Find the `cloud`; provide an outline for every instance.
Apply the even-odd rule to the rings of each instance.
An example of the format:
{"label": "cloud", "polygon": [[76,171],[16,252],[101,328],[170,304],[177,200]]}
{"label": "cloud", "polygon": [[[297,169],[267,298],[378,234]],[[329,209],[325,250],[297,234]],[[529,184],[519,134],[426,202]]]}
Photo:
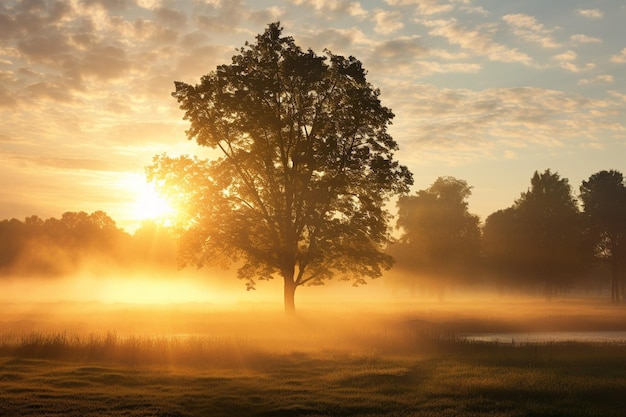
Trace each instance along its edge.
{"label": "cloud", "polygon": [[158,7],[154,12],[157,21],[161,24],[172,27],[176,27],[180,28],[186,26],[188,19],[186,13],[176,10],[164,7]]}
{"label": "cloud", "polygon": [[[419,36],[397,38],[377,44],[373,49],[371,55],[366,59],[367,67],[380,74],[384,74],[396,78],[415,79],[436,74],[459,73],[477,73],[481,68],[481,64],[474,62],[467,62],[468,54],[462,53],[451,53],[445,50],[437,49],[430,49],[424,46]],[[445,62],[447,61],[459,61],[457,62]]]}
{"label": "cloud", "polygon": [[577,13],[581,16],[586,17],[584,18],[598,19],[603,18],[604,14],[602,10],[595,8],[597,9],[576,9],[576,13]]}
{"label": "cloud", "polygon": [[[481,69],[481,65],[473,62],[466,62],[469,54],[459,53],[451,53],[445,50],[437,49],[430,49],[424,46],[420,36],[404,36],[378,43],[374,46],[371,53],[366,59],[367,67],[382,74],[391,72],[393,77],[409,79],[414,79],[434,74],[455,73],[476,73]],[[455,61],[460,60],[463,62],[440,62],[443,61]]]}
{"label": "cloud", "polygon": [[[425,152],[435,161],[450,163],[456,158],[456,163],[484,158],[499,158],[506,149],[523,147],[531,144],[542,148],[562,146],[569,141],[582,140],[594,140],[607,134],[618,134],[623,136],[626,128],[623,124],[614,120],[615,115],[626,111],[626,101],[616,96],[609,96],[604,99],[590,99],[577,94],[561,91],[530,87],[520,88],[498,88],[476,91],[465,89],[440,88],[427,84],[417,84],[406,81],[388,81],[385,97],[394,104],[393,109],[397,116],[393,133],[395,138],[400,142],[402,150],[407,153],[407,160],[419,163]],[[454,158],[450,159],[455,152],[459,152]]]}
{"label": "cloud", "polygon": [[91,6],[98,5],[108,10],[114,11],[116,12],[125,9],[129,7],[133,4],[133,0],[81,0],[87,6]]}
{"label": "cloud", "polygon": [[470,14],[476,14],[480,15],[485,16],[485,17],[490,15],[490,12],[482,7],[483,6],[465,6],[461,7],[461,9]]}
{"label": "cloud", "polygon": [[417,14],[426,16],[438,14],[448,12],[453,10],[454,6],[451,4],[442,4],[437,0],[385,0],[386,3],[392,6],[417,6],[416,11]]}
{"label": "cloud", "polygon": [[337,54],[352,55],[359,57],[358,51],[362,47],[366,47],[367,51],[375,43],[367,37],[365,33],[358,28],[352,27],[353,28],[339,29],[330,28],[320,30],[316,28],[302,31],[295,41],[304,48],[310,48],[320,54],[323,49],[327,49]]}
{"label": "cloud", "polygon": [[554,56],[553,57],[554,60],[559,61],[561,68],[573,73],[578,73],[591,70],[595,68],[595,63],[586,63],[584,67],[579,66],[573,62],[579,57],[573,50],[569,50],[565,52]]}
{"label": "cloud", "polygon": [[200,29],[218,33],[232,33],[237,32],[240,23],[246,19],[249,13],[244,4],[241,0],[229,0],[215,3],[217,4],[207,3],[198,4],[193,12],[193,14]]}
{"label": "cloud", "polygon": [[626,48],[625,48],[621,50],[620,54],[618,54],[611,56],[610,61],[614,63],[622,64],[626,63]]}
{"label": "cloud", "polygon": [[582,44],[591,43],[601,43],[602,39],[595,37],[588,36],[583,34],[575,34],[570,37],[570,40],[576,43]]}
{"label": "cloud", "polygon": [[55,81],[50,82],[46,81],[42,81],[27,86],[24,91],[27,94],[29,101],[46,99],[61,103],[70,103],[76,101],[74,96],[70,92],[66,85]]}
{"label": "cloud", "polygon": [[368,14],[358,1],[342,0],[287,0],[290,2],[299,6],[305,6],[314,9],[317,15],[330,19],[335,19],[341,16],[346,15],[359,18],[365,18]]}
{"label": "cloud", "polygon": [[133,39],[132,45],[138,47],[144,42],[146,46],[151,45],[158,45],[162,47],[166,44],[173,44],[178,40],[180,35],[179,31],[150,20],[140,18],[133,22],[125,21],[114,22],[113,26],[128,39]]}
{"label": "cloud", "polygon": [[124,49],[118,47],[108,46],[95,48],[83,57],[80,70],[82,74],[89,76],[93,76],[99,79],[104,80],[119,78],[125,75],[133,66]]}
{"label": "cloud", "polygon": [[513,33],[521,39],[529,42],[536,43],[545,48],[554,48],[562,46],[552,38],[551,34],[559,28],[551,29],[545,28],[543,24],[539,23],[535,17],[524,14],[508,14],[503,17],[503,20],[513,28]]}
{"label": "cloud", "polygon": [[577,84],[581,86],[590,85],[605,84],[609,84],[614,82],[614,78],[612,75],[606,74],[602,74],[604,75],[599,75],[593,78],[585,79],[580,79]]}
{"label": "cloud", "polygon": [[421,44],[419,36],[415,36],[411,37],[401,37],[378,44],[374,49],[372,55],[379,58],[405,58],[409,57],[413,58],[424,55],[428,53],[428,49]]}
{"label": "cloud", "polygon": [[577,59],[577,54],[573,51],[569,50],[565,52],[558,55],[555,55],[553,58],[559,61],[573,61]]}
{"label": "cloud", "polygon": [[492,35],[489,31],[484,31],[482,27],[478,27],[474,29],[467,29],[460,25],[455,18],[446,20],[442,19],[417,20],[420,23],[432,29],[428,33],[433,36],[440,36],[446,38],[450,44],[457,45],[464,49],[466,49],[479,56],[484,56],[493,61],[505,62],[510,63],[514,62],[521,63],[528,66],[533,64],[532,58],[526,54],[517,50],[498,43],[493,40]]}
{"label": "cloud", "polygon": [[1,85],[0,86],[0,108],[3,107],[10,108],[8,109],[14,108],[17,104],[17,100],[13,92]]}
{"label": "cloud", "polygon": [[459,73],[477,73],[482,69],[481,65],[476,63],[465,63],[461,62],[457,63],[443,63],[436,61],[431,61],[422,60],[415,62],[415,66],[412,71],[414,76],[426,76],[434,74]]}
{"label": "cloud", "polygon": [[257,10],[250,12],[250,20],[255,23],[259,25],[263,25],[272,22],[279,21],[286,11],[282,8],[277,6],[272,6],[265,9]]}
{"label": "cloud", "polygon": [[90,158],[74,158],[52,157],[43,156],[22,155],[15,157],[27,163],[42,167],[56,168],[66,170],[77,170],[110,171],[115,169],[109,162],[102,159]]}
{"label": "cloud", "polygon": [[560,64],[561,68],[573,73],[579,73],[587,71],[589,71],[595,68],[595,64],[591,63],[587,63],[582,67],[575,64],[571,62],[561,62]]}
{"label": "cloud", "polygon": [[177,80],[183,80],[193,77],[197,77],[213,70],[220,64],[225,63],[225,59],[232,50],[231,48],[225,46],[206,44],[199,44],[198,46],[186,49],[172,58],[175,64],[172,72],[160,72],[150,76],[155,80],[154,85],[162,84],[166,79],[170,88],[175,76]]}
{"label": "cloud", "polygon": [[404,25],[402,22],[402,15],[398,11],[393,12],[376,9],[373,13],[373,21],[375,22],[375,26],[374,30],[378,33],[384,34],[388,34],[393,33],[401,29]]}
{"label": "cloud", "polygon": [[20,55],[24,57],[34,64],[61,65],[71,52],[72,48],[68,35],[57,29],[48,27],[43,27],[40,33],[25,36],[17,41],[16,45]]}
{"label": "cloud", "polygon": [[573,73],[579,73],[589,71],[594,69],[596,64],[592,63],[588,63],[583,66],[582,67],[577,65],[570,62],[561,62],[561,67],[566,70]]}

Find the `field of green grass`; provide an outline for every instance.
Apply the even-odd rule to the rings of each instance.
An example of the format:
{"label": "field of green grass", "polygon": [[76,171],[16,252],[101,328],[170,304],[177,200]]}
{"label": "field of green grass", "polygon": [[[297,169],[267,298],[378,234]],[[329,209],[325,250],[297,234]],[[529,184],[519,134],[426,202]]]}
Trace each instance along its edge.
{"label": "field of green grass", "polygon": [[201,308],[112,306],[104,307],[71,306],[14,311],[3,305],[0,318],[0,416],[396,416],[625,416],[626,409],[626,344],[553,343],[528,345],[471,343],[457,337],[458,332],[521,329],[624,329],[626,313],[621,307],[572,303],[538,309],[531,304],[506,304],[511,308],[505,316],[498,307],[437,306],[402,312],[306,312],[291,320],[277,313],[209,311]]}

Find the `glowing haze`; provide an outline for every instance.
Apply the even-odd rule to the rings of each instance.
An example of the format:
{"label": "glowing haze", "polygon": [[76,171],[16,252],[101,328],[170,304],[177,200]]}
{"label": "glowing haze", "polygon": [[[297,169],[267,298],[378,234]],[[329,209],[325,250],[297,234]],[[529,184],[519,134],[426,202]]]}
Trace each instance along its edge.
{"label": "glowing haze", "polygon": [[132,231],[142,219],[168,212],[141,183],[144,168],[155,154],[206,153],[185,138],[186,123],[171,94],[174,79],[196,84],[202,75],[229,61],[236,49],[263,31],[268,23],[279,20],[298,45],[321,54],[324,48],[360,59],[369,73],[369,81],[382,90],[382,101],[397,114],[391,132],[400,145],[398,159],[415,173],[416,189],[426,188],[441,174],[465,179],[474,189],[470,209],[482,217],[507,206],[526,189],[533,171],[549,168],[570,179],[574,187],[600,169],[622,169],[626,143],[626,4],[619,1],[572,2],[568,0],[509,2],[497,0],[290,0],[282,1],[204,0],[7,0],[0,7],[0,218],[49,217],[68,211],[105,211],[121,226]]}

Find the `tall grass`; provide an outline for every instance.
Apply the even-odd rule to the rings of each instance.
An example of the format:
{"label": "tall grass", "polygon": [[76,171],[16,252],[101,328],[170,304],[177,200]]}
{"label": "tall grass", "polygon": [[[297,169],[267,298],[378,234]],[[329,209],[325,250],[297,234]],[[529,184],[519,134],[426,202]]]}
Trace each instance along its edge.
{"label": "tall grass", "polygon": [[188,416],[305,416],[456,416],[479,416],[520,417],[524,416],[621,417],[626,406],[626,378],[626,346],[613,344],[556,343],[527,345],[472,343],[458,339],[441,337],[415,345],[410,337],[404,340],[403,353],[381,342],[390,332],[360,334],[358,340],[366,345],[362,351],[327,351],[295,352],[267,350],[252,340],[212,337],[120,336],[113,332],[81,337],[64,333],[33,333],[0,336],[0,415],[40,415],[41,410],[54,411],[51,415]]}
{"label": "tall grass", "polygon": [[83,337],[63,332],[59,333],[33,332],[26,334],[7,333],[0,335],[0,356],[92,362],[114,362],[126,365],[159,364],[167,364],[193,366],[218,366],[231,367],[243,365],[250,361],[264,359],[268,354],[248,340],[214,336],[120,336],[114,332],[108,332],[104,334],[91,334]]}

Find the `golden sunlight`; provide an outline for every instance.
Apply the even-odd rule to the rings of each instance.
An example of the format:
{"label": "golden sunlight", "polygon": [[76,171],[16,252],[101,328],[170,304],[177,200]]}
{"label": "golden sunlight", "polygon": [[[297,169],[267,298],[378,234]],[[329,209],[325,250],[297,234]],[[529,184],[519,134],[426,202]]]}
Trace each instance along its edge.
{"label": "golden sunlight", "polygon": [[145,179],[138,175],[133,175],[128,177],[125,182],[125,186],[130,189],[135,198],[134,204],[132,206],[132,217],[136,219],[145,220],[149,219],[160,220],[166,223],[170,222],[176,214],[174,209],[167,200],[162,197],[157,191],[152,183],[148,183]]}
{"label": "golden sunlight", "polygon": [[144,279],[126,279],[122,280],[110,280],[100,288],[99,298],[104,302],[126,303],[137,304],[159,304],[201,302],[202,303],[224,303],[229,301],[227,296],[217,291],[211,291],[207,288],[194,282],[186,281],[173,281],[154,279],[150,280]]}

